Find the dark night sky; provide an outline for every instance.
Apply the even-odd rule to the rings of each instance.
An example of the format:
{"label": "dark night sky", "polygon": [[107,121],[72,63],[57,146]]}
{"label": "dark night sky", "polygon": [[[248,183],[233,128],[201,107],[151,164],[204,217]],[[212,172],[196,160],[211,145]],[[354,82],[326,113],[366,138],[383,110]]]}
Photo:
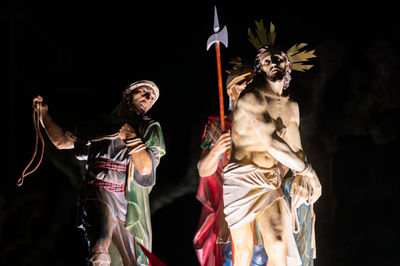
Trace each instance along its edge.
{"label": "dark night sky", "polygon": [[[2,62],[8,62],[1,69],[1,80],[7,89],[7,149],[7,171],[0,189],[0,265],[82,265],[85,248],[80,232],[74,228],[76,206],[75,201],[79,188],[81,166],[70,151],[59,151],[52,147],[47,137],[44,161],[37,172],[27,177],[24,187],[14,185],[33,154],[34,134],[31,118],[31,100],[39,94],[44,97],[54,118],[59,124],[68,127],[110,111],[118,104],[123,88],[131,82],[141,79],[154,80],[159,87],[161,96],[148,115],[161,122],[168,151],[158,168],[157,183],[151,194],[154,252],[169,265],[198,265],[191,243],[200,211],[200,204],[195,198],[197,179],[196,165],[200,152],[200,138],[208,115],[218,115],[217,77],[214,48],[206,52],[206,40],[212,32],[214,2],[188,1],[181,3],[146,1],[125,6],[93,3],[91,8],[84,9],[80,3],[63,2],[31,6],[20,1],[16,8],[0,8],[1,24],[6,41],[2,40]],[[247,40],[247,28],[260,19],[275,22],[278,44],[287,49],[295,43],[307,42],[317,53],[313,69],[304,73],[293,72],[289,94],[299,102],[303,146],[323,185],[323,195],[316,204],[317,259],[314,265],[400,265],[400,254],[397,250],[399,235],[397,214],[400,201],[398,165],[400,98],[397,80],[399,76],[399,37],[396,9],[384,1],[365,3],[361,6],[349,7],[348,2],[322,1],[312,4],[307,1],[290,4],[286,1],[245,1],[235,4],[228,1],[217,4],[221,26],[226,24],[229,34],[229,48],[222,48],[222,68],[226,69],[230,60],[237,56],[255,57],[255,50]]]}

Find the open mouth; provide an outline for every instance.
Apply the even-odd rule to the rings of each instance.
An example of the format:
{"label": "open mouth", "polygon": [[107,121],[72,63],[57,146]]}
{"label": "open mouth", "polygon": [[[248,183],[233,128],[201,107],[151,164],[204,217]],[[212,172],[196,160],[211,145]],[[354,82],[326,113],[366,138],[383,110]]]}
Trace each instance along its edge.
{"label": "open mouth", "polygon": [[280,71],[280,69],[275,67],[273,68],[269,71],[269,74],[272,74]]}
{"label": "open mouth", "polygon": [[142,110],[146,110],[148,105],[147,102],[141,102],[139,105]]}

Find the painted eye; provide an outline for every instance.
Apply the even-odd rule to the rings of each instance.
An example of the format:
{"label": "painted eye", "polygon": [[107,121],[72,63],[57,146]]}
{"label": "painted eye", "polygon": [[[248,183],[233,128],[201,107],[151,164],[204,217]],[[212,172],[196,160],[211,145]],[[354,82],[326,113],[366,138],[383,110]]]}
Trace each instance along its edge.
{"label": "painted eye", "polygon": [[266,59],[263,64],[264,65],[269,65],[271,62],[271,60],[267,59]]}

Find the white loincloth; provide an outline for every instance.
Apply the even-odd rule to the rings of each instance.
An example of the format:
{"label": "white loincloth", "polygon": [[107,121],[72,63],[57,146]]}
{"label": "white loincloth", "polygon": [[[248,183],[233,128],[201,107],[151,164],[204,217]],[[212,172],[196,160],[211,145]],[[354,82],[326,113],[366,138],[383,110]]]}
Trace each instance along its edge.
{"label": "white loincloth", "polygon": [[282,199],[283,212],[285,224],[285,230],[287,242],[287,265],[301,265],[302,263],[292,231],[291,214],[289,204],[281,188],[282,180],[280,172],[278,167],[274,167],[269,169],[259,168],[252,165],[239,165],[234,163],[230,163],[224,169],[223,197],[225,218],[230,229],[236,229],[253,221],[272,204],[278,199]]}
{"label": "white loincloth", "polygon": [[240,165],[233,163],[231,163],[225,166],[224,171],[223,196],[224,206],[224,212],[226,216],[226,220],[230,229],[235,229],[251,222],[269,206],[279,198],[285,197],[281,189],[280,189],[282,181],[278,167],[274,167],[270,169],[266,169],[258,168],[252,165]]}

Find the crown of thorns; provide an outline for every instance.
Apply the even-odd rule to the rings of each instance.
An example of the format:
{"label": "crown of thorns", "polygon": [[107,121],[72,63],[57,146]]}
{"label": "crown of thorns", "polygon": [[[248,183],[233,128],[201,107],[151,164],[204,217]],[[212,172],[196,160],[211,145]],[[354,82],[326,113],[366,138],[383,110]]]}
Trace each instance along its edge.
{"label": "crown of thorns", "polygon": [[[258,21],[260,22],[255,21],[256,27],[255,36],[249,27],[248,32],[249,40],[254,47],[258,50],[264,47],[270,47],[274,46],[275,42],[276,33],[274,24],[270,21],[270,28],[268,33],[267,30],[264,26],[262,20]],[[315,50],[308,51],[303,49],[308,43],[299,43],[301,44],[296,44],[286,51],[286,55],[287,55],[292,65],[292,70],[300,71],[303,72],[310,69],[314,65],[308,64],[302,64],[312,58],[317,57],[314,54]]]}

